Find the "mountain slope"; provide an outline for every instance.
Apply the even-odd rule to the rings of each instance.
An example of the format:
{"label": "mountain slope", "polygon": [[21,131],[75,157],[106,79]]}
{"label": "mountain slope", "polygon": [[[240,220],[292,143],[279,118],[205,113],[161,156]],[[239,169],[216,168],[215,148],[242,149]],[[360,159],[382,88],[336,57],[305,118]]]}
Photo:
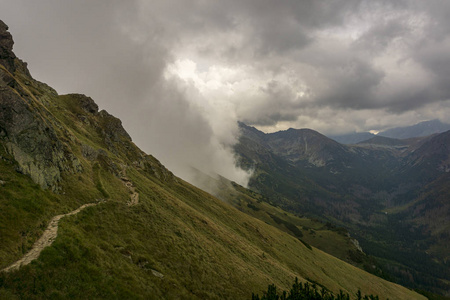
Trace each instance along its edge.
{"label": "mountain slope", "polygon": [[332,140],[313,130],[307,129],[290,129],[283,131],[267,134],[260,132],[256,133],[257,130],[240,122],[240,128],[244,136],[252,139],[256,142],[264,146],[275,154],[291,162],[295,163],[301,161],[306,161],[315,166],[324,166],[333,161],[339,160],[335,156],[345,157],[347,150],[340,144]]}
{"label": "mountain slope", "polygon": [[[12,50],[13,43],[5,25],[0,22],[0,176],[0,237],[0,270],[5,268],[21,258],[41,235],[52,217],[70,212],[85,204],[103,202],[61,219],[56,240],[43,250],[38,259],[16,271],[0,272],[0,299],[78,298],[131,299],[167,298],[172,299],[248,299],[252,292],[260,292],[271,282],[282,288],[289,287],[294,277],[317,282],[336,292],[340,289],[355,294],[358,288],[367,294],[375,294],[392,299],[422,299],[425,298],[407,289],[364,272],[315,248],[309,249],[298,239],[272,226],[247,215],[176,177],[154,158],[144,153],[134,145],[118,119],[99,109],[94,101],[86,96],[74,94],[60,96],[53,89],[31,78],[25,64],[16,58]],[[137,194],[138,202],[129,200]]]}
{"label": "mountain slope", "polygon": [[441,134],[434,136],[415,150],[409,157],[409,163],[415,166],[425,166],[432,169],[443,172],[450,172],[450,130]]}
{"label": "mountain slope", "polygon": [[356,144],[363,141],[370,139],[375,136],[375,135],[369,132],[354,132],[356,133],[352,133],[341,135],[331,135],[328,137],[342,144]]}
{"label": "mountain slope", "polygon": [[[314,131],[302,130],[291,130],[273,134],[256,133],[253,127],[251,137],[247,133],[249,129],[242,125],[242,134],[239,143],[235,148],[240,157],[241,165],[255,171],[249,183],[249,187],[267,197],[269,201],[291,212],[331,222],[345,228],[359,240],[365,252],[376,257],[383,263],[385,273],[390,273],[398,282],[413,287],[421,288],[444,294],[448,292],[450,276],[445,250],[450,240],[445,234],[433,233],[435,224],[429,216],[436,215],[442,223],[440,228],[447,228],[450,224],[437,210],[427,210],[432,207],[447,208],[446,198],[432,190],[445,191],[449,183],[447,173],[450,156],[448,136],[447,132],[432,136],[403,140],[397,140],[379,136],[356,145],[340,145],[319,134],[314,134],[314,139],[307,139],[301,134]],[[273,135],[278,136],[278,142],[269,145],[268,141]],[[305,150],[307,145],[315,150],[308,154]],[[421,217],[413,212],[415,208],[421,211]],[[311,163],[321,158],[322,164]],[[432,199],[423,195],[429,195]]]}
{"label": "mountain slope", "polygon": [[[312,130],[291,130],[268,134],[257,140],[248,135],[249,127],[241,126],[241,135],[239,144],[235,148],[236,152],[240,155],[242,167],[254,168],[256,172],[251,181],[250,185],[257,190],[269,192],[274,189],[287,198],[299,203],[298,209],[303,213],[312,211],[314,205],[316,209],[314,214],[331,215],[323,212],[323,209],[333,209],[333,204],[345,196],[347,200],[346,207],[335,208],[335,215],[358,213],[354,210],[361,204],[349,202],[357,198],[353,194],[358,194],[360,189],[388,189],[392,187],[391,182],[387,181],[376,174],[383,173],[389,173],[398,166],[396,155],[391,149],[379,148],[372,149],[360,146],[351,147],[340,144]],[[268,178],[271,182],[270,186],[265,184],[263,178]],[[355,215],[350,218],[357,222],[359,217]],[[373,172],[366,172],[369,168]],[[278,197],[272,193],[271,197]],[[264,177],[259,176],[261,171]],[[345,202],[339,201],[340,205]],[[367,206],[360,209],[365,210]]]}
{"label": "mountain slope", "polygon": [[329,137],[334,140],[340,143],[345,144],[356,144],[370,139],[376,136],[380,136],[389,138],[400,139],[407,139],[411,138],[428,136],[433,134],[442,133],[446,131],[450,130],[450,124],[443,123],[439,120],[435,120],[425,121],[411,126],[401,127],[397,127],[393,128],[380,132],[376,135],[369,132],[364,132],[352,133],[340,135],[330,135]]}
{"label": "mountain slope", "polygon": [[196,175],[196,182],[200,188],[211,193],[220,199],[229,203],[239,210],[296,237],[306,245],[310,245],[322,250],[342,260],[381,276],[383,275],[380,269],[372,267],[377,264],[374,260],[366,255],[359,246],[358,241],[351,237],[348,231],[342,227],[336,227],[331,223],[309,218],[288,212],[278,207],[268,198],[260,194],[245,188],[220,176],[207,175],[197,170],[192,170]]}
{"label": "mountain slope", "polygon": [[411,126],[403,127],[398,127],[386,130],[379,133],[378,135],[391,138],[403,139],[426,136],[438,133],[441,133],[450,130],[450,124],[443,123],[437,119],[435,120],[425,121]]}
{"label": "mountain slope", "polygon": [[406,142],[403,140],[396,139],[384,137],[382,136],[375,136],[367,140],[359,142],[358,144],[365,144],[391,146],[398,146],[396,147],[403,146],[407,146],[407,142]]}

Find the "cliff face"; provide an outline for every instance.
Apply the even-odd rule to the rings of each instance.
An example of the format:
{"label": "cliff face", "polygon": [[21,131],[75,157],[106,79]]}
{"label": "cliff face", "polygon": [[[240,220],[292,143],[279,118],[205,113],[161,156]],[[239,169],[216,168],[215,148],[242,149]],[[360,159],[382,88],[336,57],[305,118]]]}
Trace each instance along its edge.
{"label": "cliff face", "polygon": [[[142,152],[132,143],[131,138],[122,125],[121,121],[104,110],[99,111],[98,105],[89,97],[79,94],[74,94],[59,96],[56,91],[47,85],[33,79],[27,68],[27,64],[18,59],[12,50],[14,43],[6,25],[0,20],[0,141],[17,162],[17,171],[28,175],[44,189],[50,189],[55,192],[60,191],[60,183],[65,173],[71,174],[83,172],[81,159],[96,160],[100,155],[105,161],[111,161],[106,150],[115,155],[122,156],[124,160],[147,169],[160,179],[170,179],[174,176],[161,165],[158,161]],[[74,128],[89,128],[90,132],[95,135],[105,150],[101,149],[95,149],[88,145],[74,133]],[[112,172],[118,175],[121,167],[114,163],[110,162],[109,166]],[[65,121],[74,122],[76,126],[71,129],[64,124]],[[62,112],[62,105],[68,105],[71,111]],[[69,114],[71,119],[67,120]]]}
{"label": "cliff face", "polygon": [[14,72],[15,70],[14,59],[16,58],[12,50],[14,42],[12,38],[12,35],[7,31],[8,27],[5,23],[0,20],[0,64],[7,68],[10,72]]}
{"label": "cliff face", "polygon": [[[0,65],[4,67],[8,72],[13,73],[18,71],[30,77],[31,77],[29,72],[27,68],[27,64],[17,58],[12,50],[14,43],[12,36],[8,31],[8,26],[4,22],[0,20]],[[14,85],[13,79],[7,74],[2,73],[0,77],[0,82],[3,81],[2,84],[10,84]]]}
{"label": "cliff face", "polygon": [[[6,25],[0,20],[0,138],[9,153],[13,155],[18,164],[17,171],[28,175],[43,188],[58,192],[59,188],[58,184],[61,180],[64,172],[75,173],[83,171],[80,161],[71,149],[71,142],[77,141],[75,136],[61,124],[59,117],[51,112],[52,108],[59,105],[53,101],[59,97],[55,90],[31,77],[26,64],[16,57],[13,51],[13,40]],[[92,99],[83,95],[74,94],[70,96],[75,105],[81,108],[82,113],[77,116],[81,121],[89,123],[89,116],[96,116],[98,127],[105,143],[110,152],[118,153],[117,145],[127,146],[131,139],[129,135],[123,128],[120,120],[103,111],[98,112],[98,107]]]}
{"label": "cliff face", "polygon": [[[44,188],[50,188],[57,191],[57,184],[61,179],[61,171],[66,170],[80,171],[79,164],[75,157],[65,154],[65,147],[58,138],[54,129],[45,120],[47,113],[37,100],[36,95],[30,91],[36,86],[43,86],[32,79],[24,63],[17,58],[12,51],[13,43],[12,37],[7,30],[8,28],[4,23],[0,21],[0,137],[6,146],[8,152],[12,154],[18,163],[18,171],[31,176],[33,180]],[[42,90],[41,96],[47,94],[55,94],[55,90],[50,89]]]}

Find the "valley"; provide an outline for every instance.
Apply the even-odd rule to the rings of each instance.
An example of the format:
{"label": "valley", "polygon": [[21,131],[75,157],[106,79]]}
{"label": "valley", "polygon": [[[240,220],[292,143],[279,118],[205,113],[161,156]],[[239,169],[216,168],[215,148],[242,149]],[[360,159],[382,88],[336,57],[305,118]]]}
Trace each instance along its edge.
{"label": "valley", "polygon": [[[344,235],[337,235],[307,219],[282,219],[283,211],[271,208],[268,223],[243,212],[175,176],[154,157],[143,152],[134,144],[119,120],[97,106],[92,98],[79,94],[60,95],[51,87],[32,78],[25,64],[12,53],[13,42],[6,25],[0,21],[0,221],[0,270],[4,269],[27,256],[36,243],[44,246],[31,262],[13,270],[0,272],[0,299],[95,299],[249,299],[253,293],[262,293],[270,283],[284,289],[289,288],[296,277],[303,283],[316,282],[337,294],[341,291],[354,295],[358,290],[390,299],[425,299],[422,295],[399,285],[379,278],[318,249],[292,235],[309,226],[324,238],[327,233],[347,246],[348,240]],[[244,196],[253,193],[244,189],[240,193]],[[104,199],[101,204],[93,205],[96,199]],[[313,237],[304,237],[312,242]],[[246,207],[252,209],[249,201]]]}
{"label": "valley", "polygon": [[377,136],[354,145],[342,145],[314,131],[307,129],[285,131],[267,134],[241,123],[241,139],[235,148],[240,157],[242,166],[255,172],[249,184],[250,188],[262,194],[273,203],[288,211],[338,225],[347,229],[360,243],[364,252],[376,258],[381,268],[390,279],[415,288],[430,289],[438,293],[446,293],[449,289],[448,247],[450,242],[445,236],[450,227],[448,216],[450,205],[448,201],[448,162],[450,154],[447,148],[450,143],[450,131],[423,137],[401,140]]}

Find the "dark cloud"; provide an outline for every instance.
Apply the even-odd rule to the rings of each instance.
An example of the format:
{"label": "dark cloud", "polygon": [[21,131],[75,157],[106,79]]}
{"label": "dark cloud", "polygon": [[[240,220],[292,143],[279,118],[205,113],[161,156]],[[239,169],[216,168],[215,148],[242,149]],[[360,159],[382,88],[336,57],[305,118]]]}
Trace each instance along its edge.
{"label": "dark cloud", "polygon": [[167,65],[172,59],[169,47],[176,43],[177,37],[170,34],[169,28],[165,28],[160,16],[147,23],[147,15],[140,16],[142,7],[137,1],[124,3],[119,1],[44,1],[35,4],[30,1],[19,1],[8,5],[8,13],[6,18],[1,17],[9,24],[16,41],[16,53],[29,63],[32,74],[37,78],[53,86],[61,93],[75,92],[88,94],[94,98],[101,107],[121,118],[136,143],[149,153],[153,154],[177,174],[189,180],[188,166],[193,165],[207,172],[217,172],[245,185],[249,174],[234,167],[234,157],[228,145],[215,136],[208,121],[198,108],[191,104],[177,83],[164,77],[164,71]]}
{"label": "dark cloud", "polygon": [[[450,62],[448,55],[450,48],[450,3],[438,0],[426,1],[339,0],[315,1],[232,0],[228,1],[174,0],[93,1],[45,0],[37,2],[22,0],[0,0],[3,20],[9,25],[16,42],[16,54],[28,62],[33,75],[62,92],[80,92],[90,95],[104,108],[121,118],[136,142],[148,152],[153,153],[172,169],[186,163],[225,173],[230,177],[245,181],[245,175],[233,166],[233,154],[228,147],[235,142],[236,120],[242,120],[269,130],[284,129],[288,127],[309,127],[326,132],[342,132],[385,128],[391,126],[405,125],[432,118],[438,110],[441,119],[450,118]],[[215,164],[217,156],[225,156],[227,163]]]}
{"label": "dark cloud", "polygon": [[346,62],[334,69],[327,69],[327,74],[323,76],[328,78],[328,87],[322,91],[318,91],[317,96],[317,102],[324,105],[328,105],[333,107],[350,108],[357,110],[367,108],[380,108],[384,103],[378,103],[374,96],[376,90],[384,76],[383,72],[375,68],[366,62],[356,59]]}
{"label": "dark cloud", "polygon": [[270,24],[265,23],[266,26],[255,26],[254,32],[255,52],[256,56],[260,56],[264,57],[272,55],[288,55],[290,51],[298,50],[309,44],[312,38],[307,34],[299,24],[290,19],[283,19],[279,20],[269,20]]}
{"label": "dark cloud", "polygon": [[401,20],[395,19],[385,21],[381,20],[379,24],[375,24],[356,41],[355,42],[355,47],[360,49],[360,51],[367,51],[370,53],[376,54],[385,49],[394,42],[398,39],[402,39],[406,35],[408,30],[404,23],[403,25]]}

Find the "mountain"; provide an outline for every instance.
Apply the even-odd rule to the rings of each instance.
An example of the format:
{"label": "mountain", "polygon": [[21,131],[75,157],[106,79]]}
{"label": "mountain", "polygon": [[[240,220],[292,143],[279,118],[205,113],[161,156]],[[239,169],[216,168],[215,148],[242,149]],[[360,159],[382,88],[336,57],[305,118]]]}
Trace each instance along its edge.
{"label": "mountain", "polygon": [[[347,153],[345,147],[334,141],[327,138],[323,135],[311,129],[301,129],[299,130],[291,128],[287,130],[269,134],[266,136],[265,140],[270,149],[276,154],[294,163],[306,160],[311,164],[315,166],[324,166],[336,161],[342,161],[342,159]],[[341,159],[338,159],[339,155]]]}
{"label": "mountain", "polygon": [[440,120],[436,119],[434,120],[426,121],[410,126],[393,128],[380,132],[376,135],[369,132],[360,132],[350,133],[342,135],[331,135],[328,137],[342,144],[350,145],[351,144],[357,144],[378,136],[397,139],[406,139],[418,137],[423,137],[428,136],[433,134],[442,133],[446,131],[450,130],[450,124],[442,123]]}
{"label": "mountain", "polygon": [[415,166],[419,165],[429,169],[435,170],[448,173],[450,170],[450,130],[443,133],[432,137],[425,143],[419,147],[411,154],[409,158],[410,162],[409,163]]}
{"label": "mountain", "polygon": [[273,133],[265,134],[261,132],[255,133],[255,128],[240,123],[240,128],[242,136],[256,143],[277,156],[295,165],[299,164],[317,167],[324,167],[334,165],[337,163],[343,163],[353,155],[346,147],[327,137],[311,129],[290,129],[283,131]]}
{"label": "mountain", "polygon": [[375,136],[375,135],[369,132],[354,132],[356,133],[352,133],[341,135],[332,135],[328,137],[342,144],[356,144],[363,141],[368,140],[373,137]]}
{"label": "mountain", "polygon": [[17,58],[12,51],[13,41],[6,25],[0,21],[0,297],[4,299],[242,299],[250,298],[253,292],[259,293],[272,283],[283,289],[289,288],[296,276],[303,282],[317,283],[336,293],[340,290],[354,294],[360,289],[365,293],[392,299],[426,299],[413,291],[374,276],[304,243],[291,234],[245,213],[176,177],[155,158],[141,151],[133,142],[119,120],[97,106],[91,98],[80,94],[58,95],[55,90],[31,77],[26,64]]}
{"label": "mountain", "polygon": [[[365,254],[359,246],[358,241],[351,237],[348,231],[342,227],[337,227],[330,223],[320,221],[316,219],[312,219],[285,211],[278,207],[266,197],[254,191],[251,191],[219,175],[208,175],[198,170],[192,170],[196,175],[196,182],[200,183],[199,187],[211,193],[220,199],[229,203],[239,210],[279,229],[286,232],[299,239],[306,245],[310,245],[326,252],[336,257],[361,268],[371,268],[376,262]],[[377,269],[378,274],[381,275],[381,271]]]}
{"label": "mountain", "polygon": [[[396,167],[392,164],[396,162],[397,153],[393,153],[391,149],[387,149],[380,147],[373,149],[368,149],[362,145],[351,147],[341,144],[315,131],[308,129],[291,129],[274,133],[259,135],[257,139],[254,138],[254,128],[241,124],[241,141],[236,147],[237,153],[245,153],[241,163],[245,165],[258,164],[262,167],[267,164],[267,157],[271,157],[269,167],[288,174],[290,180],[298,181],[300,177],[304,177],[303,181],[313,181],[331,192],[341,189],[343,193],[352,193],[341,184],[343,180],[350,185],[377,186],[384,183],[373,177],[373,173],[386,172]],[[368,167],[372,168],[375,172],[367,172]],[[260,149],[252,153],[247,153],[256,148]],[[247,135],[248,131],[252,131],[252,135]],[[260,156],[264,151],[264,157]]]}
{"label": "mountain", "polygon": [[431,135],[437,133],[441,133],[450,130],[450,124],[442,123],[440,120],[436,119],[434,120],[426,121],[410,126],[404,127],[400,127],[389,129],[385,131],[380,132],[378,135],[391,138],[403,139],[426,136]]}
{"label": "mountain", "polygon": [[[254,174],[249,183],[249,188],[267,197],[269,201],[290,212],[333,223],[343,227],[359,240],[365,252],[378,258],[384,272],[403,284],[444,294],[450,289],[447,282],[450,277],[450,271],[447,265],[446,245],[450,245],[450,238],[441,232],[434,231],[436,225],[430,216],[434,214],[439,217],[441,229],[450,227],[450,220],[443,218],[449,202],[436,191],[443,191],[445,196],[449,185],[448,162],[450,157],[448,132],[430,136],[403,140],[377,136],[355,145],[342,145],[314,131],[307,129],[298,130],[292,129],[276,133],[265,134],[241,123],[241,137],[235,149],[240,158],[241,166],[254,170]],[[416,208],[422,213],[413,213]]]}
{"label": "mountain", "polygon": [[375,136],[371,138],[357,143],[358,144],[362,145],[363,144],[373,145],[384,146],[388,146],[397,147],[408,146],[408,144],[406,141],[398,139],[384,137],[382,136]]}

